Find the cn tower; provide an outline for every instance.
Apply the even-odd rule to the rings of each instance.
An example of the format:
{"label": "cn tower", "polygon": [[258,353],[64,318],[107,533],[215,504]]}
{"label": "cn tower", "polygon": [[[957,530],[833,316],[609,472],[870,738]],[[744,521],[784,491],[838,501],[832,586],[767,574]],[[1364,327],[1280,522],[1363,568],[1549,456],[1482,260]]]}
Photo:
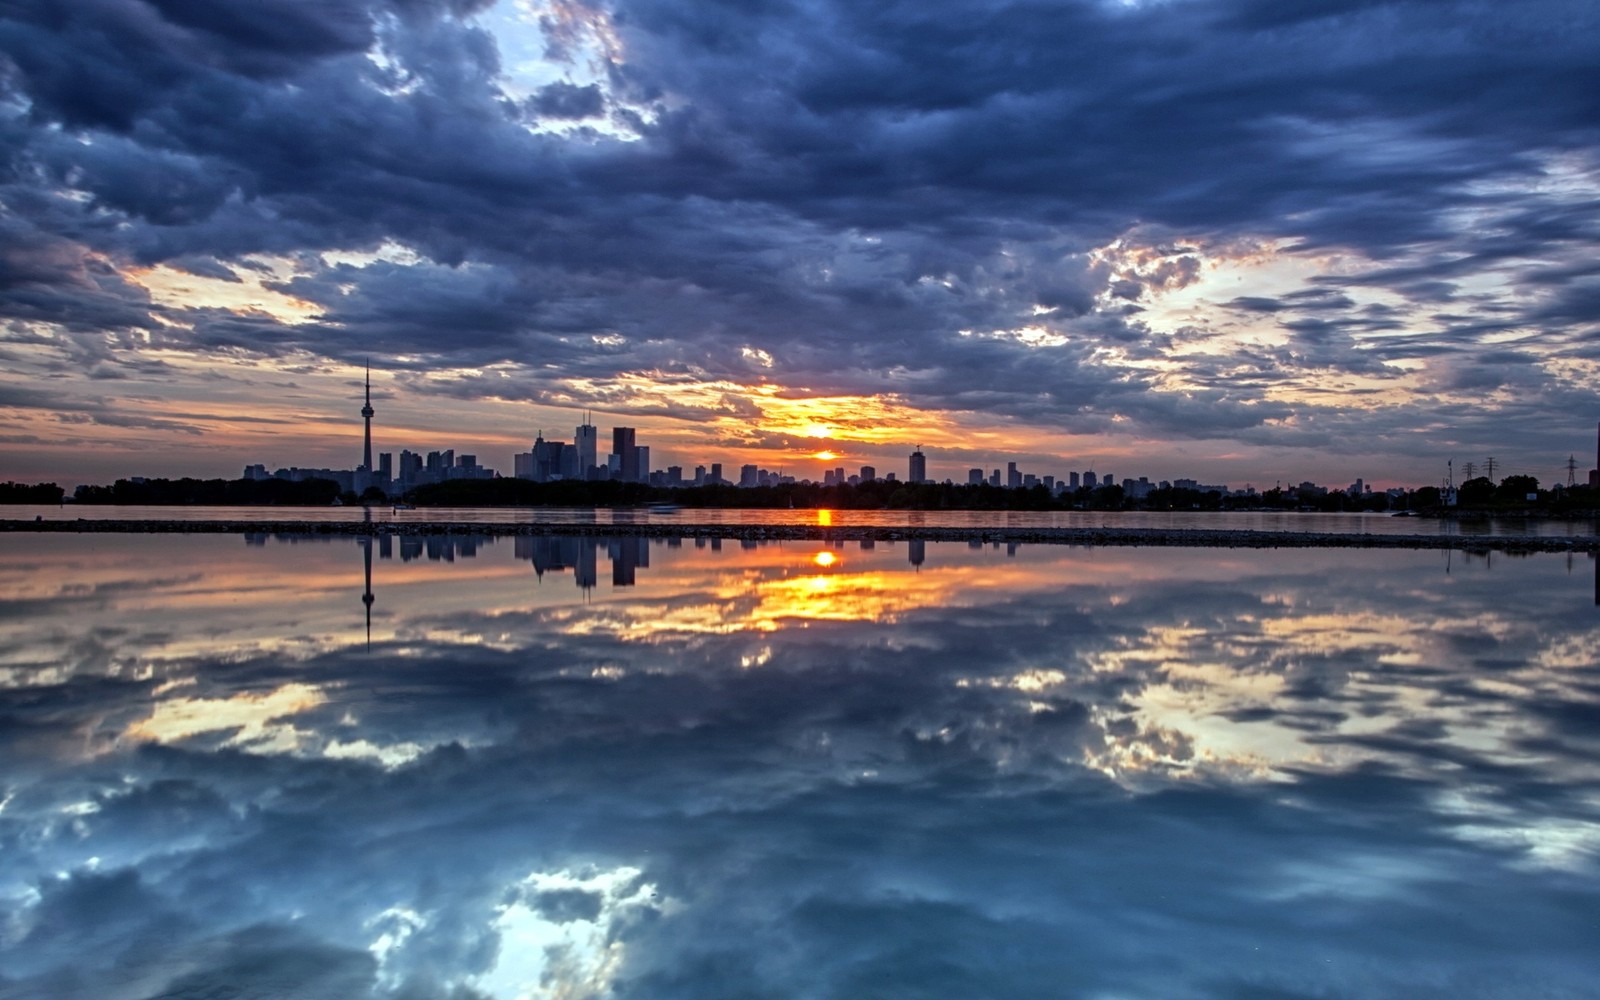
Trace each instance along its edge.
{"label": "cn tower", "polygon": [[369,473],[373,470],[372,456],[371,421],[375,413],[370,400],[370,363],[368,363],[366,372],[365,403],[360,412],[365,424],[363,458],[361,470]]}

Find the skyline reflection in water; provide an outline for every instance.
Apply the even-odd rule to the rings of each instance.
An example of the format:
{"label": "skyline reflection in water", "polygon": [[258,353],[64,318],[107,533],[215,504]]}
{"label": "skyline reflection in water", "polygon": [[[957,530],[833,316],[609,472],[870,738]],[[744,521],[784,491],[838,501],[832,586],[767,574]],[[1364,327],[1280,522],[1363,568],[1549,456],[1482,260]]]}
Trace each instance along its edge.
{"label": "skyline reflection in water", "polygon": [[11,536],[0,557],[0,997],[274,996],[419,998],[640,996],[1480,997],[1593,995],[1600,852],[1600,616],[1593,559],[1400,551],[1086,548],[939,543],[776,543],[539,537],[245,538],[222,536]]}

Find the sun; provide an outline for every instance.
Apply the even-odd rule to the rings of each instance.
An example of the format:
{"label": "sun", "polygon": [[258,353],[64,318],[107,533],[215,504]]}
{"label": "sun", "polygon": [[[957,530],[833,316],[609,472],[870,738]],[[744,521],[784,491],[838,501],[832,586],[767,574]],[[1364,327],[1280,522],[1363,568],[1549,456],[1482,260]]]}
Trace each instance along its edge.
{"label": "sun", "polygon": [[828,438],[833,436],[835,430],[831,425],[820,422],[810,422],[805,425],[801,432],[802,436],[818,438]]}
{"label": "sun", "polygon": [[842,457],[837,453],[831,450],[823,450],[813,454],[813,458],[823,461],[831,461]]}
{"label": "sun", "polygon": [[816,565],[822,568],[829,568],[833,566],[838,562],[838,557],[832,552],[824,550],[814,556],[813,561]]}

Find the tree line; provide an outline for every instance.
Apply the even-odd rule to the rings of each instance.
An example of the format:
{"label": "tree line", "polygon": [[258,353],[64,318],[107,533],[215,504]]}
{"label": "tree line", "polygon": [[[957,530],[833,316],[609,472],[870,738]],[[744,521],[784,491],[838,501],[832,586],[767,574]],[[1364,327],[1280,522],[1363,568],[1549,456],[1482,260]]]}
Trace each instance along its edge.
{"label": "tree line", "polygon": [[63,499],[65,492],[63,488],[54,483],[25,484],[8,481],[0,484],[0,504],[59,504]]}
{"label": "tree line", "polygon": [[[1243,497],[1185,488],[1156,488],[1140,499],[1129,496],[1120,485],[1082,488],[1057,495],[1041,485],[1023,489],[1006,489],[984,484],[873,482],[831,485],[796,483],[750,488],[720,484],[676,489],[613,481],[559,481],[540,483],[511,478],[458,480],[418,487],[405,493],[405,501],[424,507],[508,506],[625,507],[667,502],[689,508],[752,508],[958,510],[1133,510],[1156,511],[1306,510],[1333,512],[1384,511],[1443,512],[1441,490],[1428,486],[1396,496],[1378,492],[1356,496],[1278,488]],[[375,486],[360,496],[344,491],[332,480],[120,479],[108,486],[79,485],[72,498],[75,503],[108,505],[325,506],[334,502],[386,504],[390,498]],[[1593,512],[1600,500],[1587,486],[1543,490],[1535,477],[1514,475],[1495,483],[1483,476],[1460,485],[1456,513],[1511,511],[1570,514]],[[60,504],[65,492],[54,483],[29,484],[0,483],[0,503]]]}

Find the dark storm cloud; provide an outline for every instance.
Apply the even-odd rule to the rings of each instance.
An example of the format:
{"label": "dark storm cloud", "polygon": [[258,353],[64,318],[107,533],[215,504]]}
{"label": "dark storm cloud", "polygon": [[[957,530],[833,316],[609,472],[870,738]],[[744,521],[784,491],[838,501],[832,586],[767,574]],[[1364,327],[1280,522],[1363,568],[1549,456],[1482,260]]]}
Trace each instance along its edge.
{"label": "dark storm cloud", "polygon": [[598,116],[604,108],[604,97],[598,85],[578,86],[570,83],[558,82],[541,88],[530,101],[530,106],[539,116],[562,119],[578,119]]}
{"label": "dark storm cloud", "polygon": [[[321,322],[286,328],[267,318],[198,313],[159,337],[165,347],[344,357],[402,355],[468,367],[511,361],[590,379],[655,368],[749,378],[739,347],[767,350],[775,380],[825,389],[905,390],[918,405],[981,409],[1086,429],[1117,413],[1172,436],[1228,433],[1279,413],[1254,396],[1214,423],[1185,422],[1140,373],[1097,348],[1162,358],[1135,310],[1198,277],[1203,256],[1241,237],[1360,254],[1384,265],[1341,285],[1394,290],[1416,302],[1450,301],[1461,281],[1516,265],[1539,299],[1475,304],[1438,342],[1468,348],[1504,327],[1593,325],[1597,317],[1579,260],[1597,230],[1596,203],[1538,183],[1556,167],[1590,158],[1600,114],[1600,14],[1572,0],[1503,4],[1475,0],[1266,3],[1236,0],[1122,6],[1081,1],[1047,6],[952,0],[932,8],[811,2],[738,6],[657,0],[564,8],[565,23],[548,22],[550,51],[577,59],[578,16],[608,16],[626,55],[597,83],[550,82],[521,100],[504,90],[497,40],[462,15],[481,5],[343,0],[333,4],[102,0],[70,5],[25,0],[0,17],[11,110],[0,193],[11,214],[0,250],[6,316],[100,330],[150,328],[149,308],[83,262],[100,253],[119,265],[162,262],[227,280],[248,253],[299,254],[306,273],[288,288],[327,309]],[[1236,297],[1235,310],[1291,315],[1279,377],[1312,381],[1331,369],[1384,374],[1329,326],[1352,300],[1333,294]],[[376,248],[388,240],[430,259],[392,267],[325,266],[307,252]],[[1153,258],[1124,266],[1089,259],[1087,251],[1134,232],[1151,234]],[[977,351],[967,337],[1041,324],[1068,337],[1066,347],[1032,347],[1002,338]],[[606,117],[636,133],[630,142],[587,127],[569,137],[528,132],[529,120],[597,124]],[[1365,322],[1400,330],[1419,318],[1402,312]],[[623,337],[619,350],[598,346],[590,335]]]}

